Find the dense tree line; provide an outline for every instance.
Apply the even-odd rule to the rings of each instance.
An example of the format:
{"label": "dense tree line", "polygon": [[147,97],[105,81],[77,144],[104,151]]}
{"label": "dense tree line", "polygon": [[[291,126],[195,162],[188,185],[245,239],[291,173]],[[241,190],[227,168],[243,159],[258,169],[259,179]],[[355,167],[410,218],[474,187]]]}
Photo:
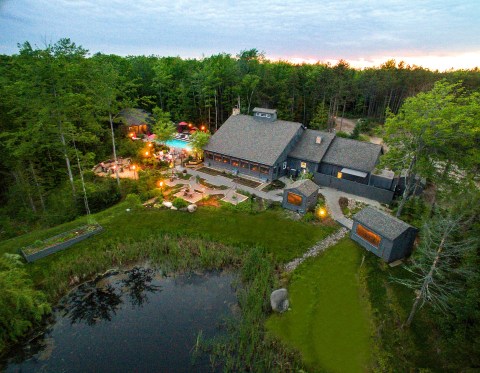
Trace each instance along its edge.
{"label": "dense tree line", "polygon": [[335,115],[366,117],[380,123],[384,121],[387,110],[396,114],[406,98],[431,88],[440,78],[452,82],[461,82],[466,91],[480,88],[480,73],[477,69],[467,71],[435,72],[419,67],[388,61],[378,68],[355,70],[342,60],[334,66],[322,63],[295,65],[284,61],[272,62],[255,49],[240,52],[237,56],[219,54],[201,59],[184,59],[176,57],[134,56],[124,57],[100,54],[90,56],[86,50],[67,39],[63,39],[55,44],[39,48],[26,43],[20,45],[18,54],[0,57],[0,174],[0,200],[5,207],[0,215],[25,220],[56,214],[54,207],[77,199],[82,190],[76,185],[80,167],[86,171],[95,163],[113,155],[112,137],[119,113],[123,108],[135,106],[152,111],[157,107],[170,114],[174,122],[183,120],[205,125],[214,133],[228,117],[234,107],[239,107],[242,113],[250,113],[255,106],[276,108],[282,119],[302,122],[315,128],[326,127]]}

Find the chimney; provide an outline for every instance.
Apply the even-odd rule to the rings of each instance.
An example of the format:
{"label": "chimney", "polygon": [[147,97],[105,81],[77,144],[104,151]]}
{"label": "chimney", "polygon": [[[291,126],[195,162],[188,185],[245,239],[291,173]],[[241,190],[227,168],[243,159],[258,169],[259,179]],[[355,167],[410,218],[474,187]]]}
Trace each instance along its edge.
{"label": "chimney", "polygon": [[233,116],[241,114],[240,113],[240,109],[235,107],[234,106],[232,113]]}
{"label": "chimney", "polygon": [[316,145],[317,144],[321,144],[322,139],[321,136],[317,136],[315,140]]}

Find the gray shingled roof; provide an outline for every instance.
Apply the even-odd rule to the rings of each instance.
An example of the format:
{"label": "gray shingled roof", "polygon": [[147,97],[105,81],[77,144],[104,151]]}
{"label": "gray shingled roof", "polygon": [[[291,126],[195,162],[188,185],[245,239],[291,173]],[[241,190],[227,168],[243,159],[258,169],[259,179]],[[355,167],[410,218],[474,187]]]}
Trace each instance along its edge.
{"label": "gray shingled roof", "polygon": [[152,123],[153,121],[151,114],[146,111],[142,109],[134,108],[128,108],[123,110],[119,113],[118,117],[124,124],[132,126],[133,125],[139,125],[143,124]]}
{"label": "gray shingled roof", "polygon": [[296,189],[304,195],[309,196],[318,191],[319,187],[319,186],[312,181],[308,179],[301,179],[303,180],[298,180],[289,186],[285,188],[285,190],[289,190]]}
{"label": "gray shingled roof", "polygon": [[[301,139],[295,147],[290,153],[289,156],[297,159],[320,163],[335,136],[334,134],[321,131],[307,129],[302,135]],[[316,143],[316,139],[318,136],[321,137],[321,143],[319,144]]]}
{"label": "gray shingled roof", "polygon": [[294,138],[296,133],[302,126],[300,123],[277,120],[272,122],[257,120],[252,116],[242,115],[234,115],[229,117],[225,123],[220,128],[211,138],[204,150],[254,162],[270,166],[273,166],[284,150]]}
{"label": "gray shingled roof", "polygon": [[323,162],[357,170],[367,172],[373,171],[382,150],[381,145],[349,139],[339,137],[335,137],[325,155],[321,162]]}
{"label": "gray shingled roof", "polygon": [[396,238],[412,226],[395,217],[375,208],[368,206],[353,216],[353,220],[357,221],[363,225],[371,229],[380,235],[390,240],[394,240]]}
{"label": "gray shingled roof", "polygon": [[271,109],[255,107],[253,110],[253,112],[260,112],[272,114],[274,114],[278,111],[275,109]]}

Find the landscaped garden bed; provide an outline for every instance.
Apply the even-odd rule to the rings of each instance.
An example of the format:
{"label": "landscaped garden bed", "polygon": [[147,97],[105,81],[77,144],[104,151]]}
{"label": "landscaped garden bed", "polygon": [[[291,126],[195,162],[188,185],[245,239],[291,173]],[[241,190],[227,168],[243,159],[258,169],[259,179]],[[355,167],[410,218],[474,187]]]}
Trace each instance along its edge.
{"label": "landscaped garden bed", "polygon": [[67,248],[85,239],[102,231],[104,228],[97,224],[88,224],[46,239],[37,241],[32,245],[25,247],[20,250],[22,255],[27,262],[32,262]]}

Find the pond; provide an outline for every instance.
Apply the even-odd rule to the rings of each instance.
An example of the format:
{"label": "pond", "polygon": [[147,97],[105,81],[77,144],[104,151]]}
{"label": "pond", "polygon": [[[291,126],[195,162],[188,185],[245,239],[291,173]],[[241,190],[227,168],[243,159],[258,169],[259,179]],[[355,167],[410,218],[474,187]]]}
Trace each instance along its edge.
{"label": "pond", "polygon": [[[200,353],[193,357],[198,336],[205,340],[224,334],[223,322],[232,312],[237,303],[234,287],[235,275],[227,272],[210,272],[202,274],[184,274],[166,278],[158,271],[148,268],[136,267],[128,271],[114,272],[102,278],[83,284],[61,300],[53,315],[53,320],[37,338],[14,349],[0,367],[9,372],[82,372],[89,371],[110,372],[131,371],[192,372],[212,372],[208,354]],[[215,367],[218,372],[222,367]]]}

